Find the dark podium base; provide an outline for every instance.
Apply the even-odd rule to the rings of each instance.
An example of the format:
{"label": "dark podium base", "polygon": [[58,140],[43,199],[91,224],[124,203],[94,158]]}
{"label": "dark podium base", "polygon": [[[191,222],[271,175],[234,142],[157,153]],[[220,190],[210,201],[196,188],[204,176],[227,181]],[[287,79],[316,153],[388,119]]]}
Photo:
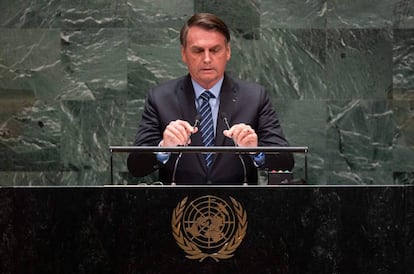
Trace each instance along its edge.
{"label": "dark podium base", "polygon": [[[375,187],[371,186],[347,187],[279,186],[251,187],[159,187],[148,187],[0,188],[0,273],[203,273],[373,273],[414,273],[414,194],[412,186]],[[247,231],[240,245],[232,251],[233,257],[216,261],[210,256],[201,261],[187,258],[186,253],[177,243],[172,230],[172,216],[186,196],[189,201],[205,196],[211,196],[227,199],[231,197],[238,201],[247,214]]]}

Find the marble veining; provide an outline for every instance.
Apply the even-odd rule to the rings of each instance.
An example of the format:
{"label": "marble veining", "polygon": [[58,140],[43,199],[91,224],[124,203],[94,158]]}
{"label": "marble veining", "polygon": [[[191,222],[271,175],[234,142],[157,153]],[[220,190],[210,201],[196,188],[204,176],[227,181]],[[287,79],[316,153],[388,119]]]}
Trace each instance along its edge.
{"label": "marble veining", "polygon": [[[227,67],[230,74],[263,84],[269,92],[290,143],[296,146],[309,146],[309,184],[361,185],[368,184],[412,184],[414,167],[413,64],[413,0],[346,1],[250,0],[224,2],[176,0],[169,1],[151,0],[83,1],[27,0],[23,1],[1,1],[0,9],[0,185],[101,185],[109,183],[109,145],[131,145],[148,90],[155,85],[187,73],[181,60],[178,34],[184,20],[195,11],[214,12],[228,22],[232,35],[232,59]],[[131,178],[125,168],[125,155],[117,155],[114,161],[116,184],[133,184],[156,180],[156,174],[142,179]],[[303,176],[303,155],[296,155],[297,163],[294,172],[296,177]]]}

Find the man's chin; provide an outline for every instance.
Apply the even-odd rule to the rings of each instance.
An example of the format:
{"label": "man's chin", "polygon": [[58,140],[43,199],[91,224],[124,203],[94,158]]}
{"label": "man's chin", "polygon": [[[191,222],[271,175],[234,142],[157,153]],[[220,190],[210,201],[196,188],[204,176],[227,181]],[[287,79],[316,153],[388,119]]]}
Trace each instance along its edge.
{"label": "man's chin", "polygon": [[210,78],[200,77],[202,78],[195,79],[202,87],[208,89],[215,85],[217,83],[218,79],[214,77]]}
{"label": "man's chin", "polygon": [[202,75],[215,75],[217,74],[215,70],[201,70],[200,73]]}

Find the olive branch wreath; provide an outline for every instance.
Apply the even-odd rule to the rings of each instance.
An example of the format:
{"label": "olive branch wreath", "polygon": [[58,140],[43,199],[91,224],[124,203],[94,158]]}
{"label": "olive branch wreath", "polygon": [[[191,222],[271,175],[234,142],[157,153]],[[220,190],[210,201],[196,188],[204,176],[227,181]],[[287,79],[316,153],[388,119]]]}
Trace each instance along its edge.
{"label": "olive branch wreath", "polygon": [[223,247],[218,251],[214,253],[209,254],[205,253],[201,250],[193,243],[186,238],[184,236],[181,230],[181,221],[185,207],[185,206],[189,197],[185,197],[176,207],[173,212],[171,224],[172,226],[173,235],[178,245],[187,253],[186,257],[190,259],[197,259],[201,262],[206,258],[210,257],[217,262],[221,259],[226,259],[230,258],[234,256],[234,252],[238,247],[241,243],[246,234],[247,226],[247,214],[239,202],[232,197],[230,197],[231,202],[233,203],[238,221],[238,227],[236,232],[232,239],[223,245]]}

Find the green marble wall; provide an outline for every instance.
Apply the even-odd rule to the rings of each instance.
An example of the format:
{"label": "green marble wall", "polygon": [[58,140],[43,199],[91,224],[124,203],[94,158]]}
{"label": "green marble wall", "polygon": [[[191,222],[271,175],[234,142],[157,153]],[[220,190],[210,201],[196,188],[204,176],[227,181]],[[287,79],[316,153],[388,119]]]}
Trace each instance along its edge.
{"label": "green marble wall", "polygon": [[[192,1],[188,0],[102,0],[98,1],[52,0],[29,0],[9,1],[1,0],[0,8],[0,185],[101,185],[109,183],[109,145],[130,145],[133,141],[146,93],[153,85],[184,74],[187,70],[180,60],[178,36],[181,25],[193,12],[205,11],[219,14],[229,25],[233,34],[232,48],[233,52],[229,68],[231,74],[266,85],[271,95],[291,145],[310,147],[309,162],[309,176],[311,184],[412,184],[414,180],[414,0],[333,0],[329,1],[265,0]],[[136,182],[128,177],[124,163],[125,155],[115,155],[115,181],[119,183]],[[303,155],[297,155],[296,176],[303,174]]]}

